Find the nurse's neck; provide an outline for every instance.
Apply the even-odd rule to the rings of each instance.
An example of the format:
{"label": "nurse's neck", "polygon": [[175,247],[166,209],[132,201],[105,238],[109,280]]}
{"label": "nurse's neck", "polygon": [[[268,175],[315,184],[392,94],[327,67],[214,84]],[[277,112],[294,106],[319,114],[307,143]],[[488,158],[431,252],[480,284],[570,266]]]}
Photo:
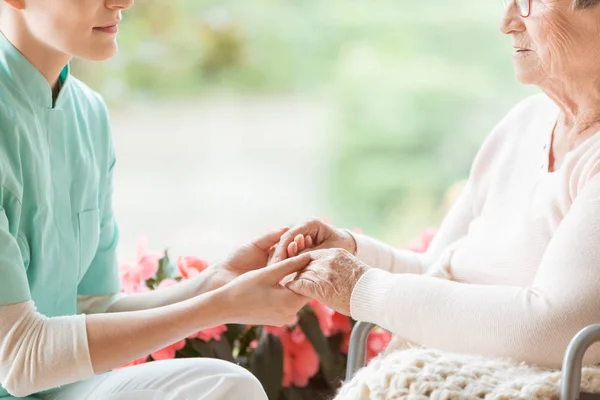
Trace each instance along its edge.
{"label": "nurse's neck", "polygon": [[71,56],[52,48],[36,39],[27,28],[19,13],[9,7],[3,7],[0,16],[0,30],[4,35],[21,54],[42,74],[49,84],[49,88],[52,92],[54,103],[59,91],[59,80],[60,74],[65,65],[70,61]]}

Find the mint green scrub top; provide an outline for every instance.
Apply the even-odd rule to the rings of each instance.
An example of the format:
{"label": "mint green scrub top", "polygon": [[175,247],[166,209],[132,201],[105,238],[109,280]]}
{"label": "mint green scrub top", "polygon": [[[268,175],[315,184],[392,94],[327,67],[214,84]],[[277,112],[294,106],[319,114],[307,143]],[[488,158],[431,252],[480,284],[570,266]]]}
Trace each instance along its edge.
{"label": "mint green scrub top", "polygon": [[[118,233],[111,205],[112,187],[112,170],[115,163],[115,156],[110,132],[107,108],[101,97],[69,74],[68,65],[61,74],[63,86],[53,108],[51,86],[36,68],[0,33],[0,306],[33,300],[39,312],[48,317],[75,315],[77,311],[77,295],[108,295],[120,292],[116,249]],[[7,393],[0,385],[0,399],[12,399]]]}

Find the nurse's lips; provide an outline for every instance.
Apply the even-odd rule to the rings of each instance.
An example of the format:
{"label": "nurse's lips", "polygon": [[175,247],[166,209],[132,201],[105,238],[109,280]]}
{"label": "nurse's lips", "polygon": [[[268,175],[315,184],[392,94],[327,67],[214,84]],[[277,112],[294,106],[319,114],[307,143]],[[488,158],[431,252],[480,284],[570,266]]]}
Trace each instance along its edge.
{"label": "nurse's lips", "polygon": [[120,21],[121,20],[118,20],[114,22],[103,26],[98,27],[94,27],[93,30],[96,31],[105,33],[110,34],[117,34],[118,32],[118,25]]}

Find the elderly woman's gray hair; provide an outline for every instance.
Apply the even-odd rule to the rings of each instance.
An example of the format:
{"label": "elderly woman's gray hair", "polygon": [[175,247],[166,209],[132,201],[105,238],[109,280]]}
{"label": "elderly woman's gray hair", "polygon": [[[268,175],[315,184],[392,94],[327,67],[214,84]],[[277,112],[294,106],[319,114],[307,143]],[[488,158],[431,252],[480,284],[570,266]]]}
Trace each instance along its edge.
{"label": "elderly woman's gray hair", "polygon": [[574,4],[576,9],[583,9],[590,8],[596,5],[600,2],[600,0],[574,0]]}

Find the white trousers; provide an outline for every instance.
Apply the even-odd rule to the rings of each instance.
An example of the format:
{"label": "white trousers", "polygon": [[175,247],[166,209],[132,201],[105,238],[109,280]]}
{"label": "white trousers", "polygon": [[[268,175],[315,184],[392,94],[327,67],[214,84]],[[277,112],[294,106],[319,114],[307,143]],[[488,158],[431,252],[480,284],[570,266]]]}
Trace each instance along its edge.
{"label": "white trousers", "polygon": [[230,400],[268,400],[260,383],[251,373],[236,365],[225,361],[205,358],[187,358],[152,362],[108,372],[94,377],[88,380],[67,385],[45,399],[50,400]]}

